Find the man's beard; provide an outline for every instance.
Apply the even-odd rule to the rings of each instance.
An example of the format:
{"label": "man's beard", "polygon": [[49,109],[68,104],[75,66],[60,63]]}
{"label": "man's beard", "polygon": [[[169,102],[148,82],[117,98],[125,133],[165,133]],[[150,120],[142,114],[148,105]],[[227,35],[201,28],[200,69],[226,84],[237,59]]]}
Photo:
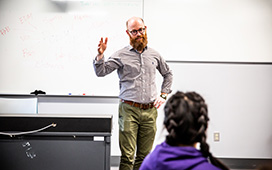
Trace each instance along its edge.
{"label": "man's beard", "polygon": [[[147,35],[146,33],[143,35],[137,36],[136,38],[132,38],[130,35],[130,43],[133,48],[140,52],[144,51],[143,50],[146,46],[148,42],[147,39]],[[141,37],[143,38],[139,41],[135,40],[138,38]]]}

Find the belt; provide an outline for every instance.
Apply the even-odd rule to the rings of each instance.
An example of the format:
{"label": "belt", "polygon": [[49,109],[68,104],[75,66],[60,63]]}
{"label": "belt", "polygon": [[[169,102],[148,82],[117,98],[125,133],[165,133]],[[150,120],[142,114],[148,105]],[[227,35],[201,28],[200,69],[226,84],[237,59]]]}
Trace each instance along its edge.
{"label": "belt", "polygon": [[133,102],[134,101],[129,101],[121,99],[121,102],[128,104],[134,107],[138,107],[138,108],[146,110],[147,109],[155,107],[154,106],[154,104],[152,103],[145,104]]}

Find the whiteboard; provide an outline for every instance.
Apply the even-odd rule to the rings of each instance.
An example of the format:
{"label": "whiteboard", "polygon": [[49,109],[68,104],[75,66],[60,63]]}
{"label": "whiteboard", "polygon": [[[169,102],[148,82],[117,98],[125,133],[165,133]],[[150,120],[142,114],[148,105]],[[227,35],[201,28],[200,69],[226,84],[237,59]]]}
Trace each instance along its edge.
{"label": "whiteboard", "polygon": [[144,17],[147,27],[149,41],[149,45],[158,50],[166,60],[177,61],[204,61],[227,62],[272,62],[272,9],[271,0],[146,0],[144,4]]}
{"label": "whiteboard", "polygon": [[47,94],[62,95],[70,94],[80,95],[84,93],[87,95],[108,96],[117,96],[119,92],[119,86],[117,73],[113,73],[103,78],[96,77],[93,67],[93,59],[97,54],[97,49],[98,43],[101,37],[109,37],[107,52],[104,53],[107,59],[112,53],[129,44],[129,39],[126,33],[126,21],[132,16],[142,16],[142,0],[105,0],[79,1],[21,0],[0,0],[0,86],[0,93],[9,94],[28,94],[36,89],[45,91]]}

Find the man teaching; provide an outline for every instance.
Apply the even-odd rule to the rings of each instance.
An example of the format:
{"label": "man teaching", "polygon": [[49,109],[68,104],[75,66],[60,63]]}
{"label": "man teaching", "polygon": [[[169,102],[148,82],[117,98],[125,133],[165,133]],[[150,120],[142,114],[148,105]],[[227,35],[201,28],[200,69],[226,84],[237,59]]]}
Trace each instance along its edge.
{"label": "man teaching", "polygon": [[[101,39],[98,45],[98,54],[93,62],[96,75],[100,77],[107,75],[116,70],[118,74],[119,78],[120,91],[119,96],[120,100],[119,107],[119,142],[121,153],[121,157],[119,169],[124,170],[139,169],[143,160],[147,154],[151,151],[155,136],[156,130],[156,126],[157,110],[161,105],[165,103],[168,94],[171,93],[172,77],[173,77],[172,72],[167,64],[157,51],[147,46],[147,29],[142,18],[136,17],[131,17],[126,23],[127,28],[126,32],[130,39],[130,43],[131,44],[116,52],[106,61],[103,54],[107,47],[108,38]],[[156,85],[156,71],[157,69],[162,76],[163,80],[161,87],[160,95],[158,95]],[[135,161],[134,159],[135,151],[136,153]]]}

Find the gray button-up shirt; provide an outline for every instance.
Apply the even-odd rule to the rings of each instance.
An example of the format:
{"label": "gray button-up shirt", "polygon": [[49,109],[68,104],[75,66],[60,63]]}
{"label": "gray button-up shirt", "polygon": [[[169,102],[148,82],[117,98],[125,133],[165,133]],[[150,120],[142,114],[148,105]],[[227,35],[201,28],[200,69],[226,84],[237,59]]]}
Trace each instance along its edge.
{"label": "gray button-up shirt", "polygon": [[146,47],[142,53],[140,53],[135,50],[130,45],[116,52],[106,61],[105,61],[104,57],[98,61],[94,60],[94,67],[96,75],[100,77],[104,76],[112,72],[117,69],[117,71],[119,78],[120,91],[119,98],[140,103],[147,103],[154,102],[157,96],[156,79],[156,69],[159,71],[163,78],[163,80],[161,88],[161,92],[166,93],[171,93],[172,78],[173,77],[172,72],[167,64],[160,54],[150,47]]}

